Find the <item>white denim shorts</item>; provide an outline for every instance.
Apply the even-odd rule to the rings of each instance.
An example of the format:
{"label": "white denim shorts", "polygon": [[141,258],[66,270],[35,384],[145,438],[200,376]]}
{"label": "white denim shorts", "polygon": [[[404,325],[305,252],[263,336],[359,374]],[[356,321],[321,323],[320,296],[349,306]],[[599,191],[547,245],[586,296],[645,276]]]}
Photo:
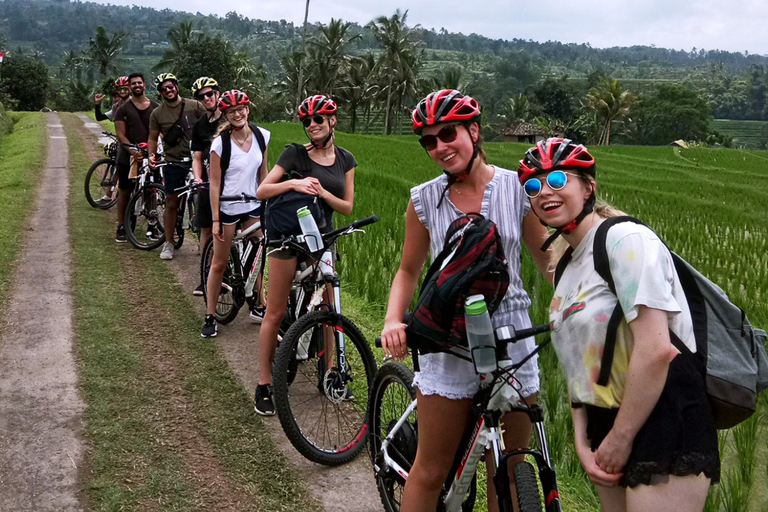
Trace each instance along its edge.
{"label": "white denim shorts", "polygon": [[[459,400],[472,398],[479,389],[479,377],[475,372],[473,363],[445,353],[419,355],[418,360],[420,371],[416,372],[413,383],[424,395],[438,395],[446,398]],[[524,398],[540,392],[538,355],[530,359],[515,373],[516,387]],[[533,337],[513,344],[508,344],[508,354],[513,362],[521,360],[533,351],[536,346]],[[532,326],[527,310],[513,311],[511,321],[503,322],[512,325],[517,329],[524,329]],[[496,329],[501,326],[495,325]]]}

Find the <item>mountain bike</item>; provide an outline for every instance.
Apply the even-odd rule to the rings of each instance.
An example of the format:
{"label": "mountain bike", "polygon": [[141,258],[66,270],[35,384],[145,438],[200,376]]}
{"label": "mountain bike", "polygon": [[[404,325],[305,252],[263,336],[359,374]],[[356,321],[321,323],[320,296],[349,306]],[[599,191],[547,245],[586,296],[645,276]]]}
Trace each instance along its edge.
{"label": "mountain bike", "polygon": [[[223,276],[221,292],[218,297],[215,312],[217,322],[224,324],[230,323],[237,317],[239,310],[247,303],[251,309],[256,304],[266,302],[259,295],[256,289],[259,279],[263,279],[265,259],[265,240],[255,234],[261,227],[261,221],[257,222],[245,229],[237,227],[230,254],[230,258]],[[214,243],[212,237],[204,247],[201,262],[201,281],[203,285],[203,293],[206,304],[208,300],[208,292],[207,288],[208,276],[213,261]],[[222,196],[220,201],[258,201],[255,197],[244,195],[239,196]]]}
{"label": "mountain bike", "polygon": [[[283,429],[292,445],[305,457],[314,462],[331,466],[343,464],[357,456],[365,448],[368,427],[367,398],[377,365],[369,344],[356,325],[342,314],[341,301],[341,282],[333,267],[332,251],[339,238],[361,231],[362,227],[376,222],[380,219],[374,216],[354,222],[347,226],[322,235],[324,248],[312,254],[302,236],[287,237],[268,244],[276,250],[290,249],[300,255],[291,299],[283,328],[289,326],[278,346],[273,369],[273,388],[275,407]],[[333,303],[324,303],[324,293],[329,286],[332,291]]]}
{"label": "mountain bike", "polygon": [[117,203],[117,199],[119,192],[118,184],[117,161],[117,152],[118,142],[117,135],[103,130],[102,134],[111,139],[103,148],[106,158],[98,160],[90,167],[86,174],[84,186],[85,196],[88,202],[92,207],[104,210],[110,209]]}
{"label": "mountain bike", "polygon": [[[473,398],[469,424],[443,488],[438,506],[440,512],[473,511],[476,495],[476,476],[477,464],[485,454],[486,447],[490,446],[494,464],[496,469],[494,480],[500,511],[513,512],[513,503],[509,475],[509,458],[520,455],[531,455],[536,463],[545,501],[545,511],[550,512],[563,512],[555,469],[552,462],[545,431],[543,410],[536,404],[528,404],[515,387],[514,373],[550,341],[549,337],[521,361],[514,364],[508,360],[506,345],[550,330],[549,324],[516,331],[510,327],[496,329],[498,369],[480,376],[480,389]],[[416,393],[412,385],[413,373],[402,363],[388,362],[380,368],[373,382],[370,399],[371,430],[369,449],[380,496],[386,512],[399,512],[404,487],[416,455],[418,443],[418,422]],[[509,411],[526,413],[533,424],[538,449],[518,449],[504,455],[501,419]],[[542,503],[534,467],[530,462],[521,461],[512,468],[516,484],[519,512],[542,512]],[[473,361],[467,348],[455,347],[445,351],[466,360]],[[379,337],[375,345],[382,346]],[[517,398],[512,404],[509,398]]]}
{"label": "mountain bike", "polygon": [[179,249],[183,246],[186,231],[191,230],[199,239],[199,232],[195,220],[197,204],[197,194],[201,192],[206,193],[209,186],[208,182],[198,184],[194,182],[193,174],[190,172],[187,177],[185,185],[174,190],[174,193],[178,195],[179,203],[176,224],[173,238],[174,248]]}
{"label": "mountain bike", "polygon": [[136,145],[124,145],[128,148],[143,152],[144,156],[136,183],[126,208],[126,237],[133,246],[141,250],[154,250],[165,242],[165,210],[167,202],[161,176],[159,171],[166,163],[160,163],[156,168],[152,168],[149,163],[147,144],[145,143]]}

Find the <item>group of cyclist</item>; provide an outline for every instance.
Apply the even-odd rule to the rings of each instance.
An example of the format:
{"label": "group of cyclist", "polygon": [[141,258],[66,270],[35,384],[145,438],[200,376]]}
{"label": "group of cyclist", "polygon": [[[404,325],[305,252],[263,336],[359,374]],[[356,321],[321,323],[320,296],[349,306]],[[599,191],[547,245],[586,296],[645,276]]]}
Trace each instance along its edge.
{"label": "group of cyclist", "polygon": [[[385,354],[401,360],[409,355],[403,318],[413,298],[426,261],[440,252],[448,225],[463,215],[476,211],[497,224],[509,266],[510,286],[492,319],[493,327],[530,327],[530,299],[522,284],[523,241],[546,280],[553,284],[556,263],[567,247],[573,248],[572,261],[557,284],[551,306],[552,338],[568,380],[577,453],[590,479],[596,484],[604,510],[702,510],[709,486],[719,481],[720,465],[716,432],[703,387],[703,376],[670,344],[670,329],[694,352],[691,316],[670,256],[662,242],[647,228],[629,223],[610,231],[608,255],[617,286],[615,295],[594,271],[592,243],[597,225],[622,213],[597,199],[596,162],[585,147],[559,137],[541,141],[527,152],[515,172],[489,163],[483,148],[480,104],[456,90],[440,90],[425,97],[412,113],[413,129],[426,153],[444,174],[411,190],[406,212],[406,234],[402,259],[391,289],[382,336]],[[129,76],[130,96],[115,112],[121,142],[149,141],[150,162],[157,164],[157,143],[180,125],[182,134],[176,146],[165,142],[167,207],[166,226],[175,224],[174,189],[181,186],[191,166],[196,182],[210,181],[210,196],[202,195],[197,216],[203,242],[213,236],[214,258],[207,283],[200,283],[197,293],[207,284],[209,302],[202,336],[218,335],[214,310],[236,225],[249,226],[263,215],[260,203],[228,203],[219,197],[243,194],[265,201],[291,191],[320,197],[325,219],[323,231],[333,230],[333,212],[350,216],[354,206],[355,156],[335,144],[338,107],[332,99],[318,94],[303,101],[298,112],[310,143],[287,146],[271,171],[267,166],[270,132],[249,123],[250,99],[241,91],[220,92],[216,80],[203,76],[191,86],[196,100],[180,99],[177,78],[163,73],[156,82],[164,102],[159,107],[145,97],[142,75]],[[434,510],[467,424],[479,380],[472,363],[441,353],[421,355],[414,382],[418,399],[418,451],[402,500],[401,511]],[[251,316],[261,322],[259,363],[261,368],[254,409],[261,415],[274,415],[271,392],[272,370],[279,328],[285,314],[298,255],[283,249],[269,252],[269,277],[266,306],[258,302]],[[608,319],[618,300],[624,313],[618,332],[617,350],[608,386],[597,385],[594,365],[604,345]],[[532,424],[523,413],[508,413],[503,419],[506,450],[528,447]],[[541,390],[537,360],[532,357],[515,375],[519,392],[530,404]],[[533,350],[531,339],[509,347],[509,358],[518,361]],[[492,475],[488,477],[489,510],[496,510]],[[160,257],[173,258],[172,240],[168,237]],[[146,133],[136,129],[144,120],[146,109],[150,111]]]}

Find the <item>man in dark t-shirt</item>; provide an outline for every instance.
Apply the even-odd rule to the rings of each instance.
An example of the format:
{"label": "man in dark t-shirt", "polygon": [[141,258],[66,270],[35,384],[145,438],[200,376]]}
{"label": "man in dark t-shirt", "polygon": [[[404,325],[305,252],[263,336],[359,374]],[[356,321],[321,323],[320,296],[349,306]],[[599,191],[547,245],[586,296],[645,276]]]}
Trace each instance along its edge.
{"label": "man in dark t-shirt", "polygon": [[[209,77],[201,77],[192,85],[192,92],[196,99],[203,104],[208,113],[199,119],[193,128],[190,147],[193,154],[193,172],[197,183],[208,182],[208,169],[211,144],[216,135],[218,128],[223,121],[223,117],[218,108],[218,103],[220,96],[219,87],[217,81]],[[195,222],[200,230],[200,240],[201,254],[212,234],[213,219],[209,194],[206,190],[197,195],[197,209]],[[205,283],[201,282],[194,291],[194,295],[202,296]]]}
{"label": "man in dark t-shirt", "polygon": [[118,225],[116,241],[123,242],[127,240],[125,234],[125,211],[133,185],[129,177],[131,156],[140,163],[144,155],[136,150],[124,148],[121,144],[137,144],[147,142],[149,137],[149,120],[152,112],[159,104],[147,98],[145,93],[146,87],[144,78],[141,73],[133,73],[128,78],[131,95],[113,114],[118,138],[121,145],[118,146],[117,165],[119,176],[119,187],[121,191],[118,197]]}

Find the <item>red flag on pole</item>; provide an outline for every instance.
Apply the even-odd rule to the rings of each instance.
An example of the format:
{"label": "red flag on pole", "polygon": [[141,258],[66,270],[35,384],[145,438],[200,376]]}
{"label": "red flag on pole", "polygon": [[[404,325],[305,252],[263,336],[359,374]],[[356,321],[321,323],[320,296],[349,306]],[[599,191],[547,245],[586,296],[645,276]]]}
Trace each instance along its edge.
{"label": "red flag on pole", "polygon": [[0,52],[0,63],[2,62],[5,54],[4,52]]}

